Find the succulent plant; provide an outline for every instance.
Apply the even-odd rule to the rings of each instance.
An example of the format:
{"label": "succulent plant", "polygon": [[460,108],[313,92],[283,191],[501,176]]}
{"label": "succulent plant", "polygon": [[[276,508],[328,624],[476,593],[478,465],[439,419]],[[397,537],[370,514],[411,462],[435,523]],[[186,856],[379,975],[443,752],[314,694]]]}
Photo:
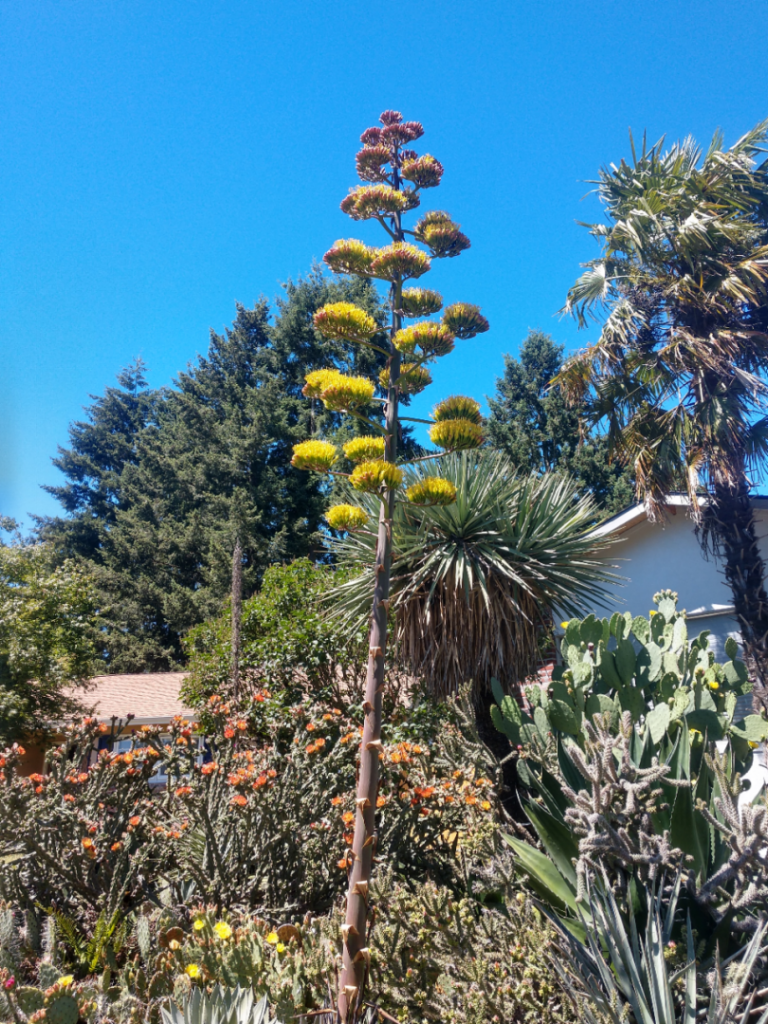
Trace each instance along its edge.
{"label": "succulent plant", "polygon": [[192,989],[181,1007],[173,1002],[161,1009],[164,1024],[271,1024],[268,1001],[266,995],[257,1001],[252,989],[238,986],[232,990],[217,984],[209,994],[196,987]]}

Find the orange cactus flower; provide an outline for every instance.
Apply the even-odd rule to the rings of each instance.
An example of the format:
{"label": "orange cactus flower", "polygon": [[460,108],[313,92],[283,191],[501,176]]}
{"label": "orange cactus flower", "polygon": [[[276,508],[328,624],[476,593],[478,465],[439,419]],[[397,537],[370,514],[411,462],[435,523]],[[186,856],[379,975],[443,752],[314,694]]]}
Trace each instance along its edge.
{"label": "orange cactus flower", "polygon": [[427,816],[430,814],[430,810],[427,808],[424,807],[420,808],[420,815],[423,816]]}
{"label": "orange cactus flower", "polygon": [[139,825],[141,821],[140,816],[136,815],[129,818],[129,825],[135,827]]}
{"label": "orange cactus flower", "polygon": [[238,773],[230,773],[227,778],[227,783],[232,786],[240,785],[243,781],[243,776]]}
{"label": "orange cactus flower", "polygon": [[271,768],[267,770],[267,774],[270,779],[273,779],[277,777],[277,772],[275,769]]}
{"label": "orange cactus flower", "polygon": [[381,807],[385,806],[388,801],[388,798],[384,796],[378,796],[376,804],[377,808],[381,808]]}
{"label": "orange cactus flower", "polygon": [[87,850],[93,848],[94,844],[92,839],[86,837],[81,839],[81,845]]}
{"label": "orange cactus flower", "polygon": [[183,797],[189,795],[192,791],[192,787],[186,785],[177,788],[174,794],[178,797]]}
{"label": "orange cactus flower", "polygon": [[465,794],[465,803],[469,805],[473,805],[477,804],[477,797],[471,794]]}
{"label": "orange cactus flower", "polygon": [[317,727],[316,727],[315,723],[312,722],[308,723],[305,730],[310,732],[315,731]]}
{"label": "orange cactus flower", "polygon": [[321,717],[323,721],[331,721],[332,719],[332,715],[330,714],[325,714]]}
{"label": "orange cactus flower", "polygon": [[246,731],[248,727],[247,721],[243,720],[239,720],[236,724],[236,728],[240,731]]}
{"label": "orange cactus flower", "polygon": [[267,784],[268,779],[266,775],[262,773],[256,780],[253,785],[253,789],[260,788]]}
{"label": "orange cactus flower", "polygon": [[236,806],[243,807],[247,805],[247,799],[244,795],[240,794],[236,794],[232,799],[231,803]]}
{"label": "orange cactus flower", "polygon": [[310,754],[314,753],[317,748],[316,747],[314,743],[309,743],[305,748],[306,753]]}
{"label": "orange cactus flower", "polygon": [[485,800],[481,802],[481,808],[485,811],[489,811],[491,808],[491,804],[489,801]]}
{"label": "orange cactus flower", "polygon": [[316,749],[319,749],[325,746],[326,742],[325,738],[319,737],[315,742]]}
{"label": "orange cactus flower", "polygon": [[341,804],[342,802],[342,797],[340,796],[336,796],[332,798],[331,803],[333,806],[337,806]]}
{"label": "orange cactus flower", "polygon": [[120,841],[116,841],[118,842],[113,843],[110,848],[111,852],[115,852],[119,851],[122,847],[122,843]]}
{"label": "orange cactus flower", "polygon": [[75,798],[72,794],[68,794],[64,796],[64,801],[69,803],[73,803],[75,802]]}
{"label": "orange cactus flower", "polygon": [[337,868],[345,870],[348,868],[348,861],[346,857],[345,857],[337,861]]}
{"label": "orange cactus flower", "polygon": [[349,845],[352,843],[354,838],[353,833],[343,833],[343,839],[346,844]]}
{"label": "orange cactus flower", "polygon": [[208,762],[202,766],[201,770],[201,774],[206,775],[210,775],[218,769],[218,765],[214,762]]}
{"label": "orange cactus flower", "polygon": [[29,776],[29,777],[32,782],[39,784],[45,782],[43,775],[36,773]]}
{"label": "orange cactus flower", "polygon": [[231,727],[227,727],[224,731],[224,736],[226,739],[230,739],[234,738],[235,734],[235,730]]}
{"label": "orange cactus flower", "polygon": [[349,811],[342,814],[342,821],[347,825],[351,825],[354,821],[354,814]]}

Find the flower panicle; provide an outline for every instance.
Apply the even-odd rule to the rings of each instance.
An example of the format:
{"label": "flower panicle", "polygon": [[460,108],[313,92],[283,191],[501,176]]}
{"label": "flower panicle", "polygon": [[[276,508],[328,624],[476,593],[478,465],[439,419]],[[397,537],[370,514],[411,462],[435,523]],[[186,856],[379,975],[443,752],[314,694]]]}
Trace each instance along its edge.
{"label": "flower panicle", "polygon": [[406,180],[412,183],[417,189],[436,187],[440,185],[444,171],[443,165],[435,158],[429,154],[419,156],[404,160],[401,169],[401,176]]}
{"label": "flower panicle", "polygon": [[445,309],[442,319],[443,324],[459,339],[466,340],[474,337],[479,333],[487,332],[490,326],[488,320],[481,315],[479,306],[468,303],[459,302],[453,304]]}
{"label": "flower panicle", "polygon": [[470,397],[461,395],[452,395],[439,402],[432,411],[432,417],[436,422],[459,419],[468,420],[479,426],[482,422],[479,402]]}
{"label": "flower panicle", "polygon": [[444,325],[429,321],[424,321],[401,329],[394,335],[393,344],[401,353],[412,354],[417,345],[425,357],[434,358],[446,355],[453,351],[454,345],[454,337]]}
{"label": "flower panicle", "polygon": [[431,211],[423,216],[416,225],[414,234],[417,240],[429,247],[433,258],[452,258],[471,247],[471,243],[467,236],[460,231],[460,225],[453,221],[448,214],[442,211]]}
{"label": "flower panicle", "polygon": [[351,303],[343,302],[327,304],[315,312],[313,319],[314,325],[325,337],[333,340],[348,341],[363,343],[367,342],[378,332],[379,328],[373,317],[365,311]]}
{"label": "flower panicle", "polygon": [[396,242],[378,250],[372,260],[368,272],[369,276],[388,281],[405,280],[419,277],[428,272],[431,266],[431,261],[429,256],[419,248],[411,244],[403,242]]}
{"label": "flower panicle", "polygon": [[399,191],[386,184],[376,184],[359,186],[351,190],[341,204],[341,210],[355,220],[364,220],[401,213],[418,207],[420,201],[417,194],[412,190]]}
{"label": "flower panicle", "polygon": [[324,255],[323,260],[334,273],[352,274],[363,276],[378,276],[371,273],[371,267],[380,250],[368,246],[356,239],[343,239],[337,241]]}
{"label": "flower panicle", "polygon": [[452,451],[473,449],[481,446],[484,440],[482,426],[468,419],[446,419],[438,422],[430,429],[429,434],[431,440],[437,447]]}
{"label": "flower panicle", "polygon": [[357,490],[372,493],[378,493],[383,489],[392,490],[397,488],[402,484],[403,476],[403,471],[392,463],[381,460],[359,463],[350,476],[350,483]]}
{"label": "flower panicle", "polygon": [[434,475],[429,475],[407,488],[405,494],[410,503],[421,506],[446,506],[455,502],[457,494],[456,487],[449,481]]}
{"label": "flower panicle", "polygon": [[440,311],[444,300],[438,291],[414,287],[402,290],[401,312],[403,316],[409,319],[431,315]]}
{"label": "flower panicle", "polygon": [[323,473],[328,473],[337,460],[338,454],[335,446],[328,442],[317,440],[310,440],[293,445],[293,455],[291,463],[295,468]]}
{"label": "flower panicle", "polygon": [[352,532],[364,528],[370,519],[366,511],[359,507],[347,504],[340,504],[330,507],[325,514],[325,518],[329,526],[333,529],[342,532]]}
{"label": "flower panicle", "polygon": [[[420,393],[432,383],[432,377],[427,368],[413,363],[403,363],[399,375],[394,384],[402,394],[414,395]],[[388,368],[384,368],[379,375],[379,381],[382,388],[387,391],[390,386],[390,373]]]}
{"label": "flower panicle", "polygon": [[343,449],[345,456],[351,461],[356,462],[383,459],[385,454],[385,442],[383,437],[363,435],[354,438],[344,444]]}

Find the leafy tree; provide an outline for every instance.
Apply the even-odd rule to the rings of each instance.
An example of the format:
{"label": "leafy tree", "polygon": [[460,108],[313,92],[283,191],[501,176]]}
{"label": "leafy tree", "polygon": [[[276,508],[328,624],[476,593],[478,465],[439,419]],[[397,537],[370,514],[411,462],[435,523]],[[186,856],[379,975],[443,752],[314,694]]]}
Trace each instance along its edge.
{"label": "leafy tree", "polygon": [[606,438],[590,430],[583,437],[577,411],[568,407],[559,388],[551,388],[549,384],[562,367],[564,346],[555,344],[550,335],[540,331],[530,331],[521,348],[519,359],[505,354],[504,376],[497,379],[495,397],[488,399],[491,413],[486,427],[490,444],[507,455],[514,466],[522,471],[542,473],[560,470],[572,475],[581,491],[591,493],[603,514],[613,514],[634,501],[633,479],[628,469],[611,460]]}
{"label": "leafy tree", "polygon": [[162,670],[183,663],[182,635],[192,626],[218,614],[230,590],[233,551],[239,539],[242,549],[244,592],[253,593],[268,565],[298,557],[326,558],[317,528],[327,500],[327,485],[289,470],[290,446],[312,429],[331,434],[341,429],[341,417],[320,407],[309,408],[301,393],[305,373],[329,363],[341,370],[372,372],[383,357],[345,341],[325,341],[313,325],[312,312],[329,301],[354,301],[374,319],[381,316],[379,299],[371,282],[327,279],[317,267],[306,278],[287,284],[273,323],[265,300],[249,309],[239,305],[234,325],[222,335],[212,333],[208,352],[179,375],[174,387],[150,392],[140,363],[122,373],[117,388],[110,388],[88,411],[88,420],[72,426],[70,449],[62,450],[55,462],[68,478],[66,485],[53,489],[68,515],[39,522],[39,536],[53,543],[62,558],[80,556],[94,566],[108,667],[115,671]]}
{"label": "leafy tree", "polygon": [[[453,351],[455,340],[472,338],[490,327],[476,306],[460,302],[446,308],[441,321],[423,320],[403,328],[403,319],[428,316],[442,309],[443,297],[433,290],[402,287],[405,281],[423,276],[435,258],[456,257],[471,243],[444,211],[427,212],[408,233],[425,248],[406,242],[402,215],[420,205],[422,189],[439,185],[444,167],[430,155],[421,156],[405,146],[421,137],[424,128],[419,122],[404,122],[399,112],[387,111],[380,116],[382,127],[372,127],[362,134],[363,149],[357,155],[357,171],[364,184],[352,190],[340,206],[355,221],[376,219],[392,243],[376,249],[354,239],[340,240],[323,257],[333,271],[389,283],[389,324],[384,328],[364,308],[348,302],[329,303],[315,313],[314,324],[326,337],[355,343],[380,354],[387,361],[375,383],[366,376],[343,375],[332,365],[306,375],[305,395],[320,399],[327,410],[350,414],[366,425],[369,431],[344,444],[345,458],[356,464],[348,478],[353,489],[374,495],[378,524],[364,712],[353,841],[347,857],[349,880],[343,940],[343,966],[339,986],[339,1008],[343,1021],[356,1016],[361,1006],[368,961],[368,896],[376,838],[376,809],[379,778],[392,554],[392,527],[397,491],[403,482],[403,471],[397,465],[401,440],[400,396],[422,392],[432,381],[425,364]],[[463,396],[454,396],[438,404],[429,439],[445,451],[479,447],[483,439],[478,402]],[[293,463],[297,468],[330,474],[339,457],[334,443],[314,438],[294,446]],[[404,495],[414,506],[449,505],[456,501],[456,486],[434,474],[412,483]],[[365,527],[370,517],[364,507],[343,503],[329,509],[326,518],[330,527],[344,532]],[[376,383],[384,394],[384,423],[368,410],[383,400],[376,398]]]}
{"label": "leafy tree", "polygon": [[718,132],[704,154],[691,138],[663,152],[663,141],[634,155],[632,160],[602,169],[596,188],[610,219],[589,229],[603,249],[570,291],[566,306],[584,327],[588,316],[605,313],[600,339],[569,361],[558,378],[569,400],[582,409],[588,422],[607,421],[610,443],[620,459],[634,469],[637,492],[655,517],[662,515],[665,495],[685,481],[693,518],[705,526],[703,537],[723,557],[748,661],[755,675],[755,697],[768,709],[768,594],[749,493],[751,474],[765,467],[768,448],[765,376],[768,366],[768,178],[765,165],[755,166],[768,138],[768,122],[763,122],[727,150]]}
{"label": "leafy tree", "polygon": [[[94,614],[92,581],[84,569],[70,560],[57,566],[49,546],[39,544],[25,545],[17,535],[11,544],[0,543],[0,748],[45,728],[47,724],[77,710],[79,706],[70,691],[85,684],[94,663]],[[0,520],[2,530],[15,530],[16,523],[8,519]]]}

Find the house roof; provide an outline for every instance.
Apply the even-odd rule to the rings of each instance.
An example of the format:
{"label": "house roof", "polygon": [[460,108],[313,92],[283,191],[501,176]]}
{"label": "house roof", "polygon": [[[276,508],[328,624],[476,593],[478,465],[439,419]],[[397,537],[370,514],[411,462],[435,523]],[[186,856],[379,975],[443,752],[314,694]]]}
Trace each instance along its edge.
{"label": "house roof", "polygon": [[187,673],[181,672],[118,674],[96,676],[91,680],[89,688],[85,691],[79,690],[71,694],[88,708],[92,708],[95,715],[99,720],[107,722],[113,718],[124,719],[129,715],[133,716],[132,724],[165,724],[178,715],[195,718],[195,713],[184,705],[180,698],[180,690]]}
{"label": "house roof", "polygon": [[[632,527],[648,519],[648,512],[644,503],[638,503],[630,506],[601,523],[590,534],[597,537],[615,534],[622,534]],[[681,493],[675,493],[668,496],[664,504],[675,516],[677,508],[687,508],[689,504],[688,496]],[[768,495],[754,495],[749,498],[754,509],[768,510]],[[705,502],[706,498],[699,498],[700,504]]]}

